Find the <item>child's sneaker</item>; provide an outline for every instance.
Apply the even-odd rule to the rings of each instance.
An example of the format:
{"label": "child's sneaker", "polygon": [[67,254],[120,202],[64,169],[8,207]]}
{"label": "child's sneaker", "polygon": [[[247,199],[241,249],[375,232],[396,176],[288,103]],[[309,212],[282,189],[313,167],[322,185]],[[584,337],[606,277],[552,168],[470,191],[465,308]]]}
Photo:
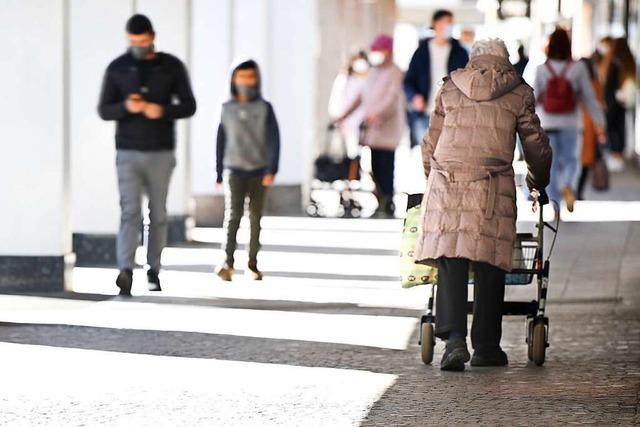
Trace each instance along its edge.
{"label": "child's sneaker", "polygon": [[249,262],[247,272],[250,277],[252,280],[261,281],[263,278],[263,273],[258,270],[257,266],[257,262]]}
{"label": "child's sneaker", "polygon": [[232,279],[234,272],[233,265],[226,261],[224,263],[217,268],[215,272],[220,279],[224,281],[232,281]]}

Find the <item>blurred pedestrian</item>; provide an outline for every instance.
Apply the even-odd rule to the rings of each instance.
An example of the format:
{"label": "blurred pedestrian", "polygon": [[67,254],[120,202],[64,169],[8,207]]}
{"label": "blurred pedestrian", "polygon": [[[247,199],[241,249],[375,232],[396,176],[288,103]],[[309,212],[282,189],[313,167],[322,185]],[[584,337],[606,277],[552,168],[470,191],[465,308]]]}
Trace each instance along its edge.
{"label": "blurred pedestrian", "polygon": [[608,165],[610,170],[614,172],[622,171],[624,167],[624,155],[627,137],[627,129],[631,130],[630,134],[633,135],[633,110],[635,103],[637,89],[636,78],[636,68],[635,61],[627,43],[624,38],[619,38],[607,43],[611,54],[608,58],[606,72],[606,79],[604,83],[604,91],[606,106],[607,132],[610,154]]}
{"label": "blurred pedestrian", "polygon": [[138,14],[131,17],[126,24],[127,37],[130,46],[127,52],[110,63],[104,77],[98,108],[101,119],[117,121],[116,134],[116,163],[120,196],[121,216],[120,228],[117,238],[117,262],[120,272],[116,280],[121,295],[130,295],[132,283],[135,253],[138,245],[142,221],[142,195],[147,194],[149,205],[149,231],[147,253],[147,275],[149,291],[161,291],[159,275],[161,264],[161,254],[167,240],[167,222],[166,201],[171,175],[176,163],[174,152],[175,143],[174,120],[192,116],[196,110],[196,105],[185,66],[179,59],[169,54],[156,51],[154,45],[155,33],[151,22],[146,16]]}
{"label": "blurred pedestrian", "polygon": [[452,37],[453,19],[453,13],[447,10],[437,10],[434,14],[432,20],[432,28],[435,36],[420,41],[418,47],[412,57],[404,79],[404,90],[408,104],[409,113],[408,114],[411,143],[412,147],[420,145],[429,123],[429,114],[435,109],[435,97],[443,77],[452,71],[465,66],[468,61],[468,52],[457,40]]}
{"label": "blurred pedestrian", "polygon": [[516,191],[512,166],[516,132],[520,135],[529,172],[526,179],[528,187],[543,192],[549,181],[552,152],[534,109],[535,102],[532,89],[525,83],[510,64],[508,52],[502,39],[476,41],[471,52],[471,59],[466,68],[452,72],[439,91],[428,131],[423,142],[422,153],[427,185],[423,200],[422,230],[415,249],[416,262],[438,266],[435,335],[447,342],[441,365],[442,370],[462,370],[470,357],[466,344],[467,326],[467,285],[470,267],[474,272],[474,304],[471,340],[474,351],[471,366],[503,366],[509,362],[500,346],[502,311],[505,286],[505,272],[512,270],[512,253],[516,235]]}
{"label": "blurred pedestrian", "polygon": [[[589,171],[593,168],[597,160],[602,156],[601,143],[606,141],[599,141],[596,126],[584,105],[581,105],[582,127],[581,163],[582,167],[578,181],[577,190],[577,200],[584,200],[584,190],[589,175]],[[597,51],[590,57],[580,59],[583,63],[588,71],[594,93],[600,105],[604,108],[604,101],[602,89],[597,73],[597,67],[602,58]]]}
{"label": "blurred pedestrian", "polygon": [[[370,66],[367,57],[366,52],[360,51],[356,54],[351,56],[347,63],[339,73],[335,79],[332,88],[329,103],[329,114],[332,120],[334,120],[342,116],[346,111],[360,95],[363,89]],[[361,105],[349,115],[337,129],[343,139],[346,143],[347,153],[348,157],[352,159],[357,157],[359,150],[359,140],[360,126],[363,122],[365,118],[365,110],[363,105]]]}
{"label": "blurred pedestrian", "polygon": [[534,88],[539,106],[539,115],[542,124],[547,133],[554,154],[551,172],[551,180],[547,190],[551,200],[559,204],[563,198],[569,213],[574,210],[576,180],[578,171],[578,147],[579,103],[583,103],[595,123],[597,136],[602,141],[605,137],[604,129],[605,125],[604,112],[594,93],[587,67],[581,62],[574,62],[572,58],[570,37],[565,29],[557,28],[550,36],[547,48],[547,61],[536,69]]}
{"label": "blurred pedestrian", "polygon": [[473,27],[464,27],[460,32],[460,37],[459,41],[461,46],[469,53],[475,41],[475,31]]}
{"label": "blurred pedestrian", "polygon": [[514,68],[518,74],[518,75],[522,76],[527,65],[529,61],[528,57],[525,53],[525,49],[522,43],[520,43],[518,47],[517,54],[518,52],[518,61],[514,64]]}
{"label": "blurred pedestrian", "polygon": [[390,36],[382,34],[376,37],[370,47],[369,61],[373,67],[368,73],[367,78],[360,94],[337,120],[340,125],[361,106],[364,110],[365,118],[364,122],[365,130],[361,140],[361,144],[370,148],[372,173],[375,184],[379,205],[375,215],[394,217],[395,207],[393,200],[394,192],[394,175],[395,151],[398,146],[404,130],[404,108],[402,96],[402,87],[403,73],[393,62],[393,40]]}
{"label": "blurred pedestrian", "polygon": [[258,64],[253,59],[238,62],[232,69],[230,77],[230,100],[222,104],[222,111],[217,133],[216,152],[216,182],[218,186],[224,182],[225,198],[224,231],[226,238],[222,248],[225,253],[224,262],[216,269],[216,273],[223,281],[231,281],[234,273],[234,257],[237,246],[237,233],[244,213],[246,198],[248,202],[250,228],[250,235],[248,259],[248,273],[253,280],[262,280],[262,274],[258,268],[257,258],[260,245],[261,219],[267,187],[271,186],[278,171],[279,161],[280,139],[278,123],[272,105],[261,96],[261,76]]}

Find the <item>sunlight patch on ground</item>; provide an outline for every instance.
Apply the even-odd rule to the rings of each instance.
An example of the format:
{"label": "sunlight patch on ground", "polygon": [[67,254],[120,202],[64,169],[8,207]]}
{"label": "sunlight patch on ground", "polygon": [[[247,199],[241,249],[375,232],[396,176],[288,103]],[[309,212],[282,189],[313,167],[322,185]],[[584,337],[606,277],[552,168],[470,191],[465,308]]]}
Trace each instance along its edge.
{"label": "sunlight patch on ground", "polygon": [[[418,287],[410,289],[401,289],[398,282],[285,278],[268,276],[260,283],[245,278],[242,274],[238,274],[231,283],[222,282],[211,273],[180,271],[165,271],[161,273],[163,291],[159,293],[146,291],[146,278],[142,271],[135,271],[134,276],[133,296],[141,295],[159,297],[209,298],[210,299],[223,298],[247,300],[255,300],[255,304],[259,305],[261,301],[291,301],[328,304],[333,303],[355,304],[361,307],[377,307],[415,309],[422,309],[426,301],[426,287]],[[73,292],[114,295],[118,292],[114,282],[117,273],[116,269],[76,267],[73,272]]]}
{"label": "sunlight patch on ground", "polygon": [[321,425],[344,426],[357,425],[373,404],[396,379],[395,375],[353,370],[292,366],[285,365],[160,356],[0,343],[2,357],[0,395],[1,406],[0,423],[10,425],[28,425],[30,417],[40,418],[46,413],[48,425],[90,425],[103,424],[119,426],[139,425],[160,426],[187,425]]}
{"label": "sunlight patch on ground", "polygon": [[405,349],[418,319],[404,317],[309,313],[304,312],[226,308],[183,305],[145,303],[110,300],[97,302],[76,300],[63,302],[53,299],[56,305],[51,305],[52,298],[2,295],[0,299],[0,321],[20,323],[57,324],[143,330],[178,331],[264,338],[294,340],[365,346],[394,349]]}

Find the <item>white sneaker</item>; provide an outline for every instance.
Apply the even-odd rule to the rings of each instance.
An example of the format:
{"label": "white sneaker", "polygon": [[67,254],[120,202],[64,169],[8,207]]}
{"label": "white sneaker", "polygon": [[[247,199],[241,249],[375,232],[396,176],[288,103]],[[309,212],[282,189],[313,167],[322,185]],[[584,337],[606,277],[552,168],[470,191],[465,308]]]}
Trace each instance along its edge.
{"label": "white sneaker", "polygon": [[611,172],[617,173],[619,172],[623,172],[625,167],[624,159],[620,157],[616,156],[609,156],[606,161],[608,170]]}

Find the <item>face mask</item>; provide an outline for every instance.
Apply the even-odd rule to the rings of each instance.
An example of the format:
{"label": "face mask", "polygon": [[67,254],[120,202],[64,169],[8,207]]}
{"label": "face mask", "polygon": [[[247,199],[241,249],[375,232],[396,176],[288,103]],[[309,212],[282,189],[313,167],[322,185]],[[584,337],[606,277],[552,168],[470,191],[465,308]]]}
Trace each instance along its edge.
{"label": "face mask", "polygon": [[152,53],[154,49],[154,46],[155,45],[151,44],[147,46],[130,46],[129,51],[133,57],[137,60],[143,60],[148,54]]}
{"label": "face mask", "polygon": [[257,87],[254,85],[236,85],[235,87],[236,93],[240,96],[246,97],[248,99],[254,99],[257,95]]}
{"label": "face mask", "polygon": [[448,25],[444,28],[443,33],[443,37],[447,39],[449,39],[452,37],[453,31],[453,27],[452,25]]}
{"label": "face mask", "polygon": [[352,64],[352,69],[355,73],[362,74],[368,71],[369,67],[369,65],[367,61],[363,59],[356,59]]}
{"label": "face mask", "polygon": [[604,56],[609,52],[609,48],[606,44],[602,43],[597,46],[597,50],[600,55]]}
{"label": "face mask", "polygon": [[384,53],[379,51],[374,51],[370,53],[369,58],[370,63],[374,66],[378,66],[384,63],[386,58]]}

